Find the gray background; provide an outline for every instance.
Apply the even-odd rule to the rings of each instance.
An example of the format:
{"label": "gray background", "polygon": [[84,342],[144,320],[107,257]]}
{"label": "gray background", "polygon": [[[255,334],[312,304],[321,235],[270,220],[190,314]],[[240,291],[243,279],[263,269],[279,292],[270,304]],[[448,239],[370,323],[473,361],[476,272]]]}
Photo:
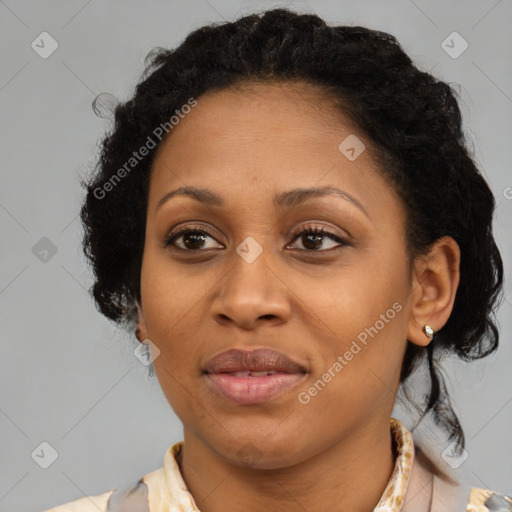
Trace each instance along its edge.
{"label": "gray background", "polygon": [[[96,94],[107,91],[123,101],[129,97],[143,69],[143,57],[156,45],[169,47],[178,44],[192,28],[279,5],[317,13],[332,23],[359,24],[393,33],[418,65],[459,88],[466,131],[477,159],[496,196],[497,204],[495,231],[508,274],[511,270],[512,175],[510,171],[512,142],[511,0],[482,0],[449,2],[416,0],[376,1],[245,2],[218,0],[162,1],[26,1],[0,0],[0,84],[1,154],[0,220],[1,234],[0,302],[2,353],[0,360],[0,510],[32,512],[128,484],[160,466],[167,447],[182,438],[181,424],[170,409],[156,381],[147,377],[147,369],[133,355],[136,339],[117,330],[97,313],[87,291],[92,281],[79,250],[81,228],[77,216],[82,195],[78,178],[95,162],[97,143],[109,124],[92,113],[91,102]],[[469,458],[465,463],[475,484],[512,494],[512,405],[511,366],[512,298],[510,282],[506,282],[506,299],[498,313],[502,339],[498,353],[470,367],[455,362],[446,365],[454,400],[467,436]],[[456,59],[446,53],[440,43],[455,30],[470,44],[467,50]],[[31,48],[31,43],[45,30],[58,42],[58,49],[45,60]],[[30,455],[45,440],[58,452],[58,459],[47,469],[42,469]],[[31,250],[45,236],[58,250],[41,261]]]}

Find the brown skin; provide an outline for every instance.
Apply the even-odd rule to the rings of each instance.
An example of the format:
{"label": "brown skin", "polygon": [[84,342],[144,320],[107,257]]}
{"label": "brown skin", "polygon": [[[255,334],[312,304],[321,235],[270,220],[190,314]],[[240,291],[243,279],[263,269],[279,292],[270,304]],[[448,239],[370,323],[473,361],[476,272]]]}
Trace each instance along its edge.
{"label": "brown skin", "polygon": [[[438,331],[449,319],[459,280],[460,249],[451,237],[439,239],[430,253],[417,258],[410,268],[405,243],[405,209],[390,183],[378,172],[369,141],[310,85],[286,83],[257,85],[205,94],[162,144],[155,158],[150,185],[146,235],[141,276],[140,339],[149,339],[162,351],[153,363],[162,390],[184,426],[184,451],[180,463],[184,480],[202,512],[234,511],[371,511],[377,505],[394,467],[389,423],[399,383],[400,369],[408,341],[425,347],[430,341],[421,328],[427,323]],[[200,369],[213,355],[232,348],[268,347],[283,353],[309,369],[305,382],[263,404],[239,405],[222,398],[210,389]],[[305,405],[298,402],[298,394],[309,389],[365,329],[373,325],[396,301],[403,307],[325,387]],[[273,195],[294,188],[333,185],[355,196],[368,212],[369,218],[353,204],[336,196],[313,197],[292,209],[275,209]],[[224,198],[225,206],[205,205],[187,196],[175,196],[157,210],[157,203],[166,193],[186,185],[209,189]],[[308,224],[327,228],[351,244],[344,247],[324,234],[317,250],[306,235],[295,238],[289,233]],[[181,250],[164,247],[165,239],[178,224],[207,230],[204,245],[185,235],[174,242]],[[351,132],[356,134],[368,148],[354,161],[349,161],[337,147]],[[254,262],[248,264],[235,250],[250,235],[264,250]],[[256,460],[245,462],[237,453],[243,448]]]}

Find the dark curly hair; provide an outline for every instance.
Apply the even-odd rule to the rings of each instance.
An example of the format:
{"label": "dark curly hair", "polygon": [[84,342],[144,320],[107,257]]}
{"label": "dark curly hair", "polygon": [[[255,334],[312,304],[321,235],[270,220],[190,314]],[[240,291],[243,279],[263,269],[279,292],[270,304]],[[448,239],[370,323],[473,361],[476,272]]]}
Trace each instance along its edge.
{"label": "dark curly hair", "polygon": [[358,26],[331,26],[314,14],[301,14],[281,8],[245,16],[233,22],[214,24],[196,29],[175,49],[156,48],[146,56],[146,67],[132,98],[116,107],[112,128],[102,141],[99,160],[91,176],[81,183],[88,191],[80,214],[84,228],[83,249],[96,277],[91,291],[100,312],[116,323],[132,329],[136,321],[136,302],[140,302],[140,275],[144,241],[149,179],[154,155],[160,143],[119,180],[119,172],[137,149],[143,146],[157,127],[168,121],[183,105],[206,92],[254,82],[302,82],[314,86],[354,121],[371,142],[382,172],[394,185],[407,210],[407,244],[410,258],[426,253],[437,239],[446,235],[454,238],[461,250],[460,279],[451,316],[425,349],[409,342],[402,365],[401,384],[426,359],[431,382],[420,419],[431,410],[437,424],[443,425],[462,450],[465,443],[463,430],[450,403],[445,382],[434,355],[455,354],[466,362],[487,356],[497,349],[499,337],[494,314],[495,304],[502,300],[503,263],[491,229],[496,200],[469,153],[461,126],[461,115],[454,92],[448,84],[417,68],[392,35]]}

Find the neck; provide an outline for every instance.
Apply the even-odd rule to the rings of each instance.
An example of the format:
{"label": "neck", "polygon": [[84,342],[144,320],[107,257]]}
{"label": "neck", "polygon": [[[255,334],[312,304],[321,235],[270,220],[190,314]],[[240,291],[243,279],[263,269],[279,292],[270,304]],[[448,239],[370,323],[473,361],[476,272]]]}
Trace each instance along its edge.
{"label": "neck", "polygon": [[270,470],[249,468],[230,463],[220,457],[198,438],[186,429],[180,467],[183,478],[201,512],[224,512],[228,509],[233,512],[255,512],[265,510],[270,512],[284,510],[295,512],[330,510],[334,511],[371,512],[378,503],[391,476],[395,463],[388,417],[377,425],[373,424],[354,432],[315,456],[293,466]]}

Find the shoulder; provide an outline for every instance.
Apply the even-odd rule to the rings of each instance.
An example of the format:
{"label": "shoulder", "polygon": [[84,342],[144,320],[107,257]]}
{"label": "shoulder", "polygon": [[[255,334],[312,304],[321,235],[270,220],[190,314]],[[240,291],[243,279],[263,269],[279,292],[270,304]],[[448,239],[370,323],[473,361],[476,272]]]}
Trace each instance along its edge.
{"label": "shoulder", "polygon": [[112,490],[97,496],[87,496],[74,501],[71,501],[57,507],[43,511],[46,512],[123,512],[128,509],[140,512],[149,512],[148,491],[148,485],[143,481],[150,473],[132,485],[122,488]]}
{"label": "shoulder", "polygon": [[466,510],[469,512],[512,512],[512,497],[500,494],[492,490],[472,487],[470,495],[470,500]]}
{"label": "shoulder", "polygon": [[164,458],[164,464],[167,469],[167,476],[164,466],[148,473],[136,482],[125,487],[111,490],[96,496],[86,496],[43,511],[44,512],[124,512],[129,509],[139,512],[150,512],[149,504],[159,510],[159,506],[169,501],[170,496],[167,490],[168,479],[173,483],[178,482],[176,489],[178,494],[182,491],[179,484],[181,476],[176,475],[179,470],[174,458],[183,443],[179,442],[168,448]]}
{"label": "shoulder", "polygon": [[54,508],[48,509],[42,512],[97,512],[99,511],[104,512],[107,510],[108,502],[115,490],[112,490],[96,496],[86,496],[76,500],[67,502]]}
{"label": "shoulder", "polygon": [[430,512],[444,512],[448,510],[453,510],[471,512],[512,512],[512,497],[504,495],[489,489],[483,489],[470,485],[469,480],[461,474],[451,473],[441,469],[421,449],[417,449],[410,481],[413,501],[405,504],[404,511],[410,510],[424,510]]}

